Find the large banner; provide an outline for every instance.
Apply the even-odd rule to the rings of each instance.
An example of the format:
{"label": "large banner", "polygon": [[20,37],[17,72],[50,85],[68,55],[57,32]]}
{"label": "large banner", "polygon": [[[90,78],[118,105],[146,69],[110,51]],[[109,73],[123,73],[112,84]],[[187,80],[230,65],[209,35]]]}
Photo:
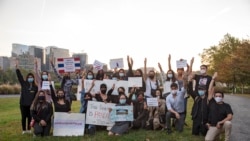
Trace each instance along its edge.
{"label": "large banner", "polygon": [[111,103],[98,102],[94,101],[88,101],[87,111],[86,116],[86,123],[89,124],[99,125],[106,126],[112,126],[114,124],[110,119],[110,115],[109,108],[111,108],[115,106],[115,104]]}
{"label": "large banner", "polygon": [[59,112],[55,112],[54,115],[54,121],[53,136],[82,136],[84,135],[85,121],[85,114],[79,113],[69,113]]}
{"label": "large banner", "polygon": [[119,121],[133,121],[134,117],[133,119],[133,106],[114,106],[112,109],[111,113],[110,114],[110,118],[112,122]]}

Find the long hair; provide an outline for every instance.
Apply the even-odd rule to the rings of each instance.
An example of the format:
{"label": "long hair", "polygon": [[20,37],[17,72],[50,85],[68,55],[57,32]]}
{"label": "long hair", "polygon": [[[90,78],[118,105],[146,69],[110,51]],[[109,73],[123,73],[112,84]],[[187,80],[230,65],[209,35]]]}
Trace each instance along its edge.
{"label": "long hair", "polygon": [[[45,91],[41,90],[39,90],[36,95],[34,99],[30,108],[30,110],[38,110],[38,105],[40,104],[38,100],[38,99],[40,92],[43,92],[44,93],[44,97],[45,95]],[[46,105],[46,97],[45,96],[45,101],[42,103],[42,107],[43,109]]]}
{"label": "long hair", "polygon": [[97,74],[96,75],[96,80],[103,80],[104,78],[104,71],[102,70],[98,70]]}
{"label": "long hair", "polygon": [[87,78],[89,73],[93,75],[93,80],[94,78],[95,80],[93,71],[89,70],[87,73],[87,76],[86,74],[85,79],[89,79]]}
{"label": "long hair", "polygon": [[172,78],[169,78],[167,75],[166,81],[168,81],[172,80],[172,82],[175,82],[177,80],[176,77],[175,72],[172,70],[168,70],[166,75],[170,72],[172,72],[172,76],[173,74]]}

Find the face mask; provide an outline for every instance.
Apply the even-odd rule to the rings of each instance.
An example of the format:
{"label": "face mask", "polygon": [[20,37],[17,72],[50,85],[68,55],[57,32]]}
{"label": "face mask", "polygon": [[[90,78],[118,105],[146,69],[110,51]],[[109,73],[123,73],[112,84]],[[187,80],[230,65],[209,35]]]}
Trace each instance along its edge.
{"label": "face mask", "polygon": [[136,99],[136,97],[134,93],[132,96],[132,100],[135,101]]}
{"label": "face mask", "polygon": [[45,96],[38,96],[38,100],[41,101],[45,101]]}
{"label": "face mask", "polygon": [[160,96],[157,96],[158,99],[160,99]]}
{"label": "face mask", "polygon": [[106,94],[106,88],[105,90],[101,90],[101,93]]}
{"label": "face mask", "polygon": [[31,83],[34,81],[34,78],[28,78],[28,82]]}
{"label": "face mask", "polygon": [[42,75],[42,79],[45,80],[49,79],[48,78],[48,76],[46,75]]}
{"label": "face mask", "polygon": [[138,101],[140,102],[144,100],[143,99],[142,97],[138,97]]}
{"label": "face mask", "polygon": [[172,78],[173,76],[173,74],[167,74],[168,78]]}
{"label": "face mask", "polygon": [[203,90],[198,90],[198,94],[201,96],[203,96],[205,93],[205,91]]}
{"label": "face mask", "polygon": [[172,90],[171,93],[173,94],[177,94],[177,90]]}
{"label": "face mask", "polygon": [[149,78],[152,79],[155,77],[152,75],[150,75]]}
{"label": "face mask", "polygon": [[93,79],[93,75],[88,75],[87,78],[89,79]]}
{"label": "face mask", "polygon": [[200,71],[201,74],[205,74],[206,72],[207,71],[203,69],[201,70]]}
{"label": "face mask", "polygon": [[215,97],[215,101],[218,103],[222,101],[224,99],[221,97]]}
{"label": "face mask", "polygon": [[59,100],[60,99],[63,99],[64,97],[64,95],[58,95]]}
{"label": "face mask", "polygon": [[120,104],[125,104],[126,103],[126,99],[121,99],[119,100]]}
{"label": "face mask", "polygon": [[116,77],[112,77],[112,80],[117,80],[117,78]]}
{"label": "face mask", "polygon": [[124,73],[119,73],[119,76],[122,77],[124,76]]}

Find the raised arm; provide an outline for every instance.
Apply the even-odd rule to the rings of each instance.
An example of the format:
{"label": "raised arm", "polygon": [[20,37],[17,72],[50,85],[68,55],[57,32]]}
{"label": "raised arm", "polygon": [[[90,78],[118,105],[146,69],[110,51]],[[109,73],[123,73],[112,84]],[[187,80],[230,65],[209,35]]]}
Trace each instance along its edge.
{"label": "raised arm", "polygon": [[192,69],[194,60],[194,58],[193,56],[190,62],[190,65],[188,70],[188,74],[191,74],[192,73]]}
{"label": "raised arm", "polygon": [[54,88],[53,87],[51,81],[51,77],[49,73],[48,75],[48,79],[50,86],[51,96],[54,103],[57,101],[57,100]]}
{"label": "raised arm", "polygon": [[208,100],[211,100],[213,96],[214,88],[215,79],[216,79],[218,75],[217,72],[215,72],[209,85],[208,94]]}
{"label": "raised arm", "polygon": [[38,70],[37,58],[36,57],[34,62],[35,66],[35,71],[34,69],[35,75],[35,80],[38,86],[38,90],[41,90],[41,80]]}
{"label": "raised arm", "polygon": [[128,69],[127,76],[129,77],[133,76],[133,69],[132,71],[133,63],[133,59],[128,56],[127,57]]}
{"label": "raised arm", "polygon": [[55,67],[51,58],[50,57],[50,62],[52,67],[55,74],[59,80],[60,81],[62,81],[63,78],[62,77],[57,71]]}
{"label": "raised arm", "polygon": [[171,63],[171,54],[169,54],[168,61],[168,69],[171,70],[172,70]]}
{"label": "raised arm", "polygon": [[16,59],[16,65],[15,63],[16,69],[16,74],[19,82],[22,86],[25,82],[25,81],[22,74],[21,73],[21,72],[18,65],[19,65],[19,63]]}
{"label": "raised arm", "polygon": [[159,67],[161,74],[160,72],[161,76],[160,74],[162,82],[163,82],[163,84],[166,79],[166,77],[165,72],[164,72],[160,63],[158,63],[158,67]]}
{"label": "raised arm", "polygon": [[147,79],[147,58],[145,58],[144,63],[144,73],[143,78],[145,82]]}

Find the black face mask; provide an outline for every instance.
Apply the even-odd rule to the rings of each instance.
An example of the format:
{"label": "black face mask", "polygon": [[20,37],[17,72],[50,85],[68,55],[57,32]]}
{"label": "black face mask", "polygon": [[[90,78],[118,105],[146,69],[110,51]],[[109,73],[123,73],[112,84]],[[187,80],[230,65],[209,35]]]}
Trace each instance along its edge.
{"label": "black face mask", "polygon": [[38,96],[39,103],[40,102],[46,101],[45,100],[45,96]]}
{"label": "black face mask", "polygon": [[101,93],[106,94],[106,88],[105,90],[101,90]]}
{"label": "black face mask", "polygon": [[152,79],[155,77],[152,75],[150,75],[149,78]]}
{"label": "black face mask", "polygon": [[64,99],[65,96],[63,95],[58,95],[59,100],[60,99]]}

